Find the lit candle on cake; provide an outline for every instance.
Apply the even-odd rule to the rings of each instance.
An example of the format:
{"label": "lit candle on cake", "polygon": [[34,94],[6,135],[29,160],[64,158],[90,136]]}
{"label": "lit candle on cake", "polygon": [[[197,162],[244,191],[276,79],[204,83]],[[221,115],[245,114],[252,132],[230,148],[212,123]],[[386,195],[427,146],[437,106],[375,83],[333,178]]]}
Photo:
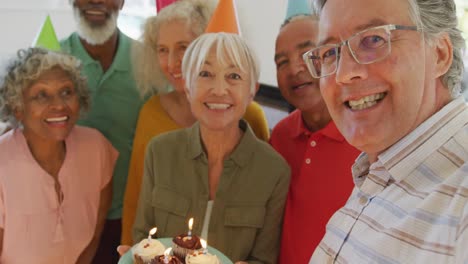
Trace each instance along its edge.
{"label": "lit candle on cake", "polygon": [[201,264],[199,263],[206,264],[221,264],[219,258],[215,255],[208,253],[207,248],[207,243],[205,240],[201,239],[200,238],[200,242],[202,246],[203,247],[198,250],[197,251],[187,255],[185,259],[186,260],[185,264]]}
{"label": "lit candle on cake", "polygon": [[158,256],[162,256],[165,250],[165,246],[161,242],[156,239],[152,241],[152,236],[157,232],[157,228],[153,227],[148,233],[148,237],[141,240],[136,246],[132,247],[132,255],[137,259],[141,259],[139,260],[143,261],[138,263],[149,263]]}
{"label": "lit candle on cake", "polygon": [[169,248],[167,248],[164,252],[164,263],[168,264],[169,262],[172,258],[170,255],[170,253],[172,249],[170,246]]}
{"label": "lit candle on cake", "polygon": [[208,253],[207,248],[207,241],[203,240],[205,239],[200,239],[200,242],[203,248],[203,254],[207,254]]}
{"label": "lit candle on cake", "polygon": [[188,238],[191,239],[192,232],[193,222],[193,218],[190,218],[188,224],[189,229],[188,232]]}
{"label": "lit candle on cake", "polygon": [[153,228],[149,231],[148,240],[148,242],[151,242],[152,236],[153,235],[157,232],[157,228],[155,227]]}

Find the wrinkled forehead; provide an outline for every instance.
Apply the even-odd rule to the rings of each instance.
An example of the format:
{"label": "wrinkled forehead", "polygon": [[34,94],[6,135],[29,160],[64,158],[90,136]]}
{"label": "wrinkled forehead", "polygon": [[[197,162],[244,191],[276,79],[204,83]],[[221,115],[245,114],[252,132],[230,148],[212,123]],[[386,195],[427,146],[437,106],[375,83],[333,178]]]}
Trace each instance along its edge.
{"label": "wrinkled forehead", "polygon": [[58,65],[53,65],[51,68],[44,70],[37,75],[36,74],[29,76],[27,84],[23,92],[27,92],[31,91],[31,88],[39,84],[40,85],[48,84],[52,82],[66,82],[68,86],[72,86],[69,88],[74,88],[75,84],[72,77],[72,73]]}
{"label": "wrinkled forehead", "polygon": [[320,14],[319,26],[318,43],[320,45],[340,42],[348,38],[358,32],[371,27],[389,24],[408,25],[414,25],[411,19],[410,14],[409,0],[328,0],[324,6]]}
{"label": "wrinkled forehead", "polygon": [[[158,29],[155,35],[155,41],[157,45],[162,45],[169,46],[176,43],[184,43],[186,44],[191,42],[197,37],[190,26],[187,20],[176,18],[178,19],[170,19],[161,21],[159,25],[158,24]],[[177,32],[177,34],[173,34],[173,32]]]}
{"label": "wrinkled forehead", "polygon": [[305,18],[294,20],[285,25],[281,28],[277,37],[277,41],[291,41],[297,38],[307,39],[311,40],[315,42],[318,32],[318,19],[314,19],[309,17]]}
{"label": "wrinkled forehead", "polygon": [[60,65],[56,64],[58,65],[53,65],[52,67],[48,69],[43,71],[38,77],[37,75],[37,79],[51,79],[64,78],[68,78],[70,77],[70,73]]}

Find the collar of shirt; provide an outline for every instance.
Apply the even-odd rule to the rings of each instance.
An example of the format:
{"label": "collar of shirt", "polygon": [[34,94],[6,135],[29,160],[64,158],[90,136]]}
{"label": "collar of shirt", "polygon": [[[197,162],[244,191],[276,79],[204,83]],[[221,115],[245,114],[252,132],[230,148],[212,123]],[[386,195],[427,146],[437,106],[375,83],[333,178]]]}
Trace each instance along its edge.
{"label": "collar of shirt", "polygon": [[[117,51],[115,57],[111,66],[108,70],[127,71],[131,71],[131,65],[128,61],[128,54],[125,54],[130,50],[130,46],[132,42],[130,38],[124,34],[118,29],[118,42]],[[72,46],[76,46],[79,53],[78,57],[82,58],[83,67],[90,64],[99,64],[99,62],[93,59],[88,53],[85,49],[81,42],[81,41],[77,32],[72,34],[71,43]]]}
{"label": "collar of shirt", "polygon": [[[254,146],[256,145],[253,143],[259,140],[256,137],[248,124],[245,120],[239,120],[239,126],[244,132],[244,133],[239,143],[231,154],[228,158],[228,160],[231,160],[241,167],[245,166],[248,163],[255,151]],[[188,146],[188,154],[190,159],[195,159],[205,154],[204,152],[201,141],[199,122],[196,122],[191,128],[187,129],[188,137],[190,138]]]}
{"label": "collar of shirt", "polygon": [[451,136],[465,125],[468,119],[468,107],[462,96],[460,96],[452,101],[422,123],[418,127],[378,156],[378,160],[372,164],[369,163],[367,153],[362,153],[358,158],[352,168],[353,179],[357,187],[365,192],[363,184],[367,177],[376,176],[371,180],[379,185],[388,185],[389,181],[400,182],[414,170],[418,166],[435,150],[441,146]]}
{"label": "collar of shirt", "polygon": [[290,114],[290,118],[292,119],[292,124],[290,131],[290,138],[297,138],[303,136],[308,138],[314,135],[322,135],[336,141],[341,142],[346,141],[342,135],[337,128],[333,121],[331,121],[323,128],[317,131],[312,132],[306,127],[302,118],[302,112],[297,109]]}

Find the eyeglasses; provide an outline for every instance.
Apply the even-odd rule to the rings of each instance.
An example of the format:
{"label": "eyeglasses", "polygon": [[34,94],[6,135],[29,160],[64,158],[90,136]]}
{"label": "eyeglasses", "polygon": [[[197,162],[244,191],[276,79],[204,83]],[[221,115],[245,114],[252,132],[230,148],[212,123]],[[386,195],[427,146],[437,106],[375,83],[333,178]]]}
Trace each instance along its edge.
{"label": "eyeglasses", "polygon": [[419,31],[418,27],[414,26],[406,26],[389,24],[370,28],[356,33],[346,40],[337,44],[327,44],[313,49],[303,54],[303,59],[307,66],[309,71],[314,78],[322,78],[334,74],[337,69],[338,61],[340,57],[342,46],[347,46],[352,56],[358,64],[370,64],[382,60],[391,53],[391,31],[396,30],[408,30]]}

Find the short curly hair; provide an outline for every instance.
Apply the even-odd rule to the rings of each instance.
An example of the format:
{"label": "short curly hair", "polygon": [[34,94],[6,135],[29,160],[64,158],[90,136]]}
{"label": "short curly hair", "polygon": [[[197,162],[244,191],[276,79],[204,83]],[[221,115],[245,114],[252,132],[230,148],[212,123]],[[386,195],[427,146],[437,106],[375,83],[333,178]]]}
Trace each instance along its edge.
{"label": "short curly hair", "polygon": [[15,116],[15,112],[23,110],[23,92],[31,87],[31,85],[41,77],[46,72],[56,68],[59,68],[66,72],[73,83],[75,87],[78,98],[81,112],[89,110],[90,97],[86,79],[81,73],[81,62],[73,56],[62,53],[50,51],[42,48],[29,48],[19,50],[16,57],[10,63],[6,69],[5,74],[0,83],[0,120],[9,123],[12,127],[17,127],[19,123]]}

